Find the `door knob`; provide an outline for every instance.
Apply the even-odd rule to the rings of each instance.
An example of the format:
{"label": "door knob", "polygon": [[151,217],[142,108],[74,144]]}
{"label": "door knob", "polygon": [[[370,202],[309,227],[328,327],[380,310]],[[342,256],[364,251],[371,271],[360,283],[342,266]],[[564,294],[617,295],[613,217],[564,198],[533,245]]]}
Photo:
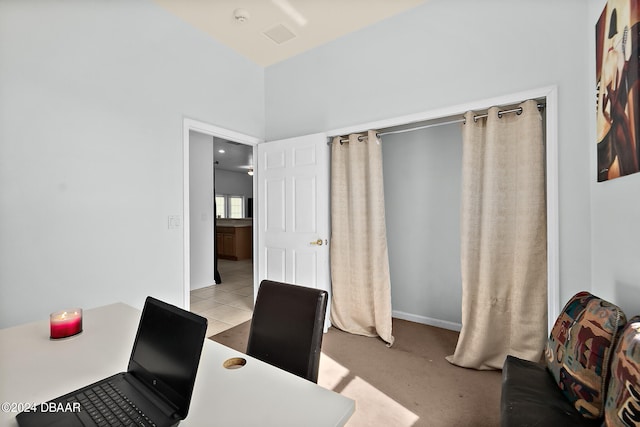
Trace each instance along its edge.
{"label": "door knob", "polygon": [[322,246],[323,245],[323,241],[322,239],[318,239],[315,241],[310,242],[311,246],[312,245]]}

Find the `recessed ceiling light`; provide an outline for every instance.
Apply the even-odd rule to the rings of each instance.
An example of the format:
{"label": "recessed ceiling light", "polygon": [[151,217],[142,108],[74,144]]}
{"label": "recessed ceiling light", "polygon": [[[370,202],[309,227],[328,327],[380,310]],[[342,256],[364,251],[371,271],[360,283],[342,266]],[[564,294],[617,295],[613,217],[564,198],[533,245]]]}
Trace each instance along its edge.
{"label": "recessed ceiling light", "polygon": [[218,152],[222,154],[226,152],[225,151],[224,149],[219,149]]}

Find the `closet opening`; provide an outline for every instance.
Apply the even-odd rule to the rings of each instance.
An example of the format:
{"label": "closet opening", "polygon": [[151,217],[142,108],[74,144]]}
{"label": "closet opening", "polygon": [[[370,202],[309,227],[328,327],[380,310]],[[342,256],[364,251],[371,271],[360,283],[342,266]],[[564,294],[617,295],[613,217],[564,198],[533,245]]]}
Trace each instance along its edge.
{"label": "closet opening", "polygon": [[[460,206],[462,150],[462,124],[465,112],[470,110],[479,115],[485,114],[490,107],[499,107],[504,114],[518,114],[517,106],[528,98],[538,102],[543,122],[546,212],[547,272],[547,318],[554,320],[559,312],[558,227],[557,118],[557,88],[549,87],[532,91],[479,101],[447,108],[341,129],[328,133],[330,137],[362,132],[366,129],[375,129],[382,141],[385,203],[393,317],[458,331],[461,329],[462,284],[460,262]],[[546,324],[549,331],[553,325],[549,319]]]}
{"label": "closet opening", "polygon": [[[462,164],[462,126],[465,118],[458,116],[388,128],[377,131],[382,141],[385,205],[393,314],[397,318],[459,331],[462,324],[461,230]],[[517,106],[509,105],[500,107],[500,114],[520,114]],[[541,116],[545,116],[544,99],[537,100]],[[474,120],[486,117],[487,110],[477,111]]]}

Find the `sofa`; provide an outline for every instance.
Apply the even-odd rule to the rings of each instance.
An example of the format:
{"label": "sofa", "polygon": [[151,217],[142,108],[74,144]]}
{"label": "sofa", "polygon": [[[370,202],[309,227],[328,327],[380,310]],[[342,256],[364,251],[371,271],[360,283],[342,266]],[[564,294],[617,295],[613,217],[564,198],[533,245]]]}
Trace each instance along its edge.
{"label": "sofa", "polygon": [[640,315],[628,321],[620,308],[588,292],[579,292],[568,301],[554,325],[544,350],[543,361],[524,360],[514,355],[507,356],[502,370],[501,423],[503,427],[524,426],[640,426]]}

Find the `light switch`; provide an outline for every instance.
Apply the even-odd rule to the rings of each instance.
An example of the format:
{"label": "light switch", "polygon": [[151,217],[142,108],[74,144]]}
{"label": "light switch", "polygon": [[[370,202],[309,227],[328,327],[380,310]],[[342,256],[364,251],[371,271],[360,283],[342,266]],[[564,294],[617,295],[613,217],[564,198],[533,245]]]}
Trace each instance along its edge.
{"label": "light switch", "polygon": [[174,216],[168,216],[168,228],[171,229],[177,229],[181,228],[182,224],[182,219],[180,215],[176,215]]}

